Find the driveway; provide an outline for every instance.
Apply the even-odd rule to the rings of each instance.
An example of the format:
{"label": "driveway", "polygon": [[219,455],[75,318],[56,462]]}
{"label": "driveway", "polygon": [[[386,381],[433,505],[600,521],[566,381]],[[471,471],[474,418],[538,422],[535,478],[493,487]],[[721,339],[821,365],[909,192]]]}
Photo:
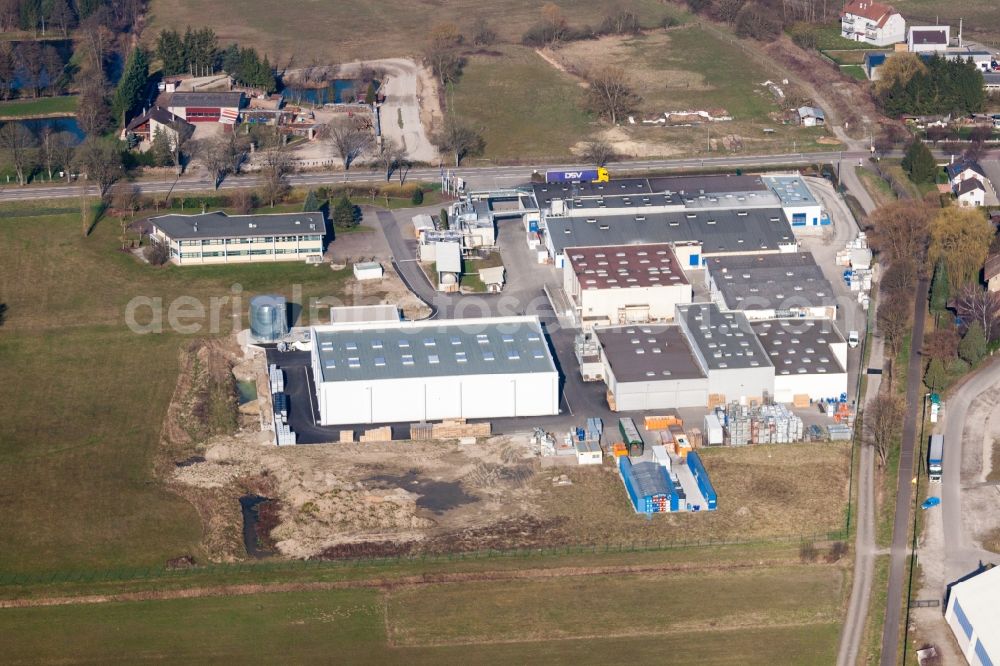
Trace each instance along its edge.
{"label": "driveway", "polygon": [[414,161],[435,164],[438,159],[438,152],[431,142],[424,122],[437,106],[436,91],[426,72],[412,60],[401,58],[394,58],[342,65],[341,70],[347,72],[359,68],[362,64],[384,69],[387,75],[382,91],[386,98],[380,109],[383,136],[393,139],[399,146],[404,147],[409,158]]}

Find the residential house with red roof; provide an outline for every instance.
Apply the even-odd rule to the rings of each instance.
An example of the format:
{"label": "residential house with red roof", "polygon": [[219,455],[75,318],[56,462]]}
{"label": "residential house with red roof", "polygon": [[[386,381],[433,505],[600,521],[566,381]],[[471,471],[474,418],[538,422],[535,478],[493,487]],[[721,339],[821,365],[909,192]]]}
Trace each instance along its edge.
{"label": "residential house with red roof", "polygon": [[877,46],[889,46],[906,40],[906,27],[905,20],[892,6],[872,0],[852,0],[845,5],[841,15],[842,37],[853,41],[864,42]]}

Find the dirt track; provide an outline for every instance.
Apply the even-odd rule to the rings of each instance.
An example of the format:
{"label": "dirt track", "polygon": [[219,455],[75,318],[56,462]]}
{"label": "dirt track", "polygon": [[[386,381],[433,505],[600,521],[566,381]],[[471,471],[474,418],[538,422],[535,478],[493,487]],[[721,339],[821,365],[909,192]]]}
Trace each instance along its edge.
{"label": "dirt track", "polygon": [[[601,575],[650,574],[677,572],[719,571],[720,565],[676,564],[659,565],[620,565],[593,567],[572,567],[524,569],[504,571],[428,574],[395,578],[376,578],[343,581],[230,585],[98,595],[88,595],[25,599],[0,600],[0,608],[20,608],[195,598],[251,595],[255,594],[373,588],[389,590],[404,587],[438,584],[491,581],[528,580]],[[789,563],[781,560],[759,560],[752,563],[731,564],[722,568],[743,569],[766,568]]]}

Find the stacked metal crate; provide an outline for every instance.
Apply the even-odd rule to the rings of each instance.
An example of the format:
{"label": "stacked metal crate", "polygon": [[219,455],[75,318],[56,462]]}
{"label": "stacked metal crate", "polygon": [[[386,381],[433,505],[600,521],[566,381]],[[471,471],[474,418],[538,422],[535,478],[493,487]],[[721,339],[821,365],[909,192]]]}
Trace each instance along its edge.
{"label": "stacked metal crate", "polygon": [[296,432],[295,434],[286,423],[276,422],[276,427],[275,427],[277,443],[278,446],[291,445],[295,445],[297,442]]}
{"label": "stacked metal crate", "polygon": [[727,425],[726,430],[729,445],[734,446],[745,446],[751,443],[752,427],[752,420],[750,417],[750,412],[747,406],[735,402],[727,405],[726,412],[725,421]]}
{"label": "stacked metal crate", "polygon": [[803,441],[805,433],[804,425],[801,419],[782,404],[766,404],[749,407],[738,403],[732,403],[727,406],[724,420],[729,446],[744,446],[750,444],[762,444],[785,443]]}

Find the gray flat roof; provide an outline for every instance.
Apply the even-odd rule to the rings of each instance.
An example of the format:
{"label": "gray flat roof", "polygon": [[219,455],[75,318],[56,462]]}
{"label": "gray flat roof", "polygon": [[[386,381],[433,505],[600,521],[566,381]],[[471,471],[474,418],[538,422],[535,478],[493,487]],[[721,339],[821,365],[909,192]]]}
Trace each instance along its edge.
{"label": "gray flat roof", "polygon": [[244,98],[243,92],[174,92],[168,104],[169,107],[232,107],[239,108]]}
{"label": "gray flat roof", "polygon": [[471,375],[536,373],[555,372],[555,366],[537,317],[509,317],[505,318],[415,322],[381,322],[364,325],[337,325],[314,327],[313,342],[319,358],[323,381],[331,382]]}
{"label": "gray flat roof", "polygon": [[583,247],[693,241],[701,241],[703,253],[778,251],[780,245],[796,243],[789,222],[780,208],[749,208],[725,210],[693,210],[665,213],[609,215],[593,217],[546,217],[546,225],[556,253],[561,255],[566,247]]}
{"label": "gray flat roof", "polygon": [[818,307],[837,304],[833,288],[810,253],[789,253],[783,254],[730,257],[711,257],[706,260],[706,266],[727,307],[732,310],[761,310],[765,309],[786,310],[803,307]]}
{"label": "gray flat roof", "polygon": [[230,216],[221,211],[194,215],[169,214],[150,218],[149,222],[174,240],[271,235],[316,234],[326,234],[324,214],[320,212],[243,215]]}
{"label": "gray flat roof", "polygon": [[598,328],[595,333],[615,377],[620,382],[645,382],[705,378],[682,330],[676,325],[663,325],[657,326],[637,325],[633,326]]}
{"label": "gray flat roof", "polygon": [[752,328],[774,367],[776,375],[817,374],[838,374],[846,371],[831,350],[830,344],[845,342],[843,338],[832,321],[823,319],[789,319],[787,320],[767,320],[752,323]]}
{"label": "gray flat roof", "polygon": [[687,305],[677,306],[678,318],[690,333],[690,340],[698,349],[710,370],[735,369],[745,369],[755,367],[766,367],[771,365],[760,343],[753,332],[745,315],[740,312],[721,312],[715,303],[699,303]]}
{"label": "gray flat roof", "polygon": [[802,177],[797,175],[791,176],[775,176],[763,176],[764,181],[779,198],[783,206],[798,205],[818,205],[817,201],[808,188]]}
{"label": "gray flat roof", "polygon": [[[709,200],[723,198],[717,195],[732,195],[731,199],[744,198],[743,206],[759,196],[763,202],[757,205],[769,205],[768,188],[759,175],[716,175],[671,176],[665,177],[617,179],[604,183],[533,183],[532,187],[535,198],[540,208],[549,207],[553,199],[566,199],[568,207],[591,209],[642,208],[647,206],[688,205],[701,201],[703,205],[710,205]],[[730,202],[712,202],[716,205],[725,205]],[[731,202],[734,207],[741,203]]]}

